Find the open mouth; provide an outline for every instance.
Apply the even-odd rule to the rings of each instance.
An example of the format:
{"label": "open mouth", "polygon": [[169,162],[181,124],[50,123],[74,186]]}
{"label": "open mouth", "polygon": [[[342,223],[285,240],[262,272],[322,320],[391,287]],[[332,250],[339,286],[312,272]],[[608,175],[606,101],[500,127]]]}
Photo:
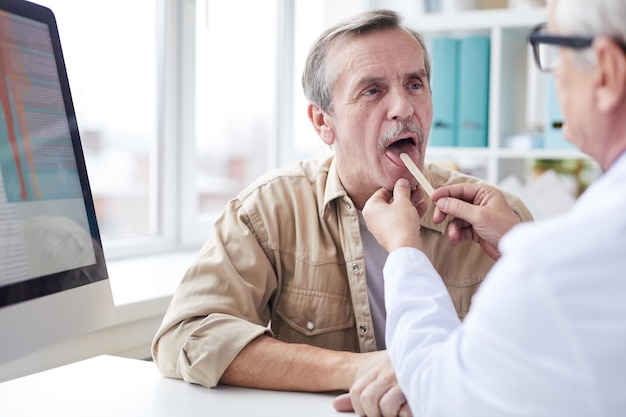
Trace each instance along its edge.
{"label": "open mouth", "polygon": [[400,153],[406,153],[414,159],[417,149],[415,139],[411,137],[406,137],[404,138],[399,138],[394,142],[388,145],[385,150],[385,155],[394,162],[397,166],[404,168],[405,166],[400,157]]}

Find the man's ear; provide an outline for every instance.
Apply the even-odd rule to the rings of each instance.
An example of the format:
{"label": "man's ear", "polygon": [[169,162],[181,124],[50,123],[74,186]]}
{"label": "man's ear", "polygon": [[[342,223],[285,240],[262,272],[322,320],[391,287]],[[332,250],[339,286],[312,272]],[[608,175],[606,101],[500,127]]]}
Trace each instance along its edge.
{"label": "man's ear", "polygon": [[594,41],[593,47],[598,61],[596,82],[596,92],[595,96],[599,110],[603,112],[608,112],[613,110],[617,106],[621,105],[621,101],[626,97],[626,55],[623,50],[616,42],[609,38],[605,37],[600,37]]}
{"label": "man's ear", "polygon": [[334,128],[332,125],[332,120],[330,116],[329,116],[316,105],[309,102],[308,109],[308,115],[318,136],[322,139],[324,143],[331,147],[334,143]]}

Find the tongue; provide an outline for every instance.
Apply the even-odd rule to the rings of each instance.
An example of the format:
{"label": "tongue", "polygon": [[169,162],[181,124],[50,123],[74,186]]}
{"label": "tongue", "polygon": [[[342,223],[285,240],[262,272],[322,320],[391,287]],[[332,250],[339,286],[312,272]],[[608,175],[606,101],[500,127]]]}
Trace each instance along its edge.
{"label": "tongue", "polygon": [[400,141],[388,147],[385,151],[386,156],[390,159],[397,165],[401,167],[405,166],[400,157],[400,153],[406,153],[410,155],[412,150],[415,149],[414,145],[406,141]]}

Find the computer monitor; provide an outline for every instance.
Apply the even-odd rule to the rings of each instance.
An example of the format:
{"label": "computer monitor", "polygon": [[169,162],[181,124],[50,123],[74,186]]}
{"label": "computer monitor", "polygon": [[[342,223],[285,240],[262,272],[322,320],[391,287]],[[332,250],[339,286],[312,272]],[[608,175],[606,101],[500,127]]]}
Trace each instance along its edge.
{"label": "computer monitor", "polygon": [[17,358],[100,327],[112,320],[114,307],[90,188],[55,18],[51,10],[36,4],[20,0],[0,0],[0,366]]}

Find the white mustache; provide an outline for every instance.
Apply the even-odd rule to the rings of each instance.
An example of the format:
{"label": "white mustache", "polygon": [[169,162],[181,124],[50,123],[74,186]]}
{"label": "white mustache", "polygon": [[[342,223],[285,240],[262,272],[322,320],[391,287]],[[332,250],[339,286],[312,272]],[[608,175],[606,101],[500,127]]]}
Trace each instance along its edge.
{"label": "white mustache", "polygon": [[411,121],[397,121],[390,127],[383,131],[378,141],[378,147],[381,152],[385,150],[389,144],[394,142],[402,133],[407,132],[413,133],[417,136],[418,140],[417,146],[421,148],[423,141],[423,133],[421,129],[415,122]]}

